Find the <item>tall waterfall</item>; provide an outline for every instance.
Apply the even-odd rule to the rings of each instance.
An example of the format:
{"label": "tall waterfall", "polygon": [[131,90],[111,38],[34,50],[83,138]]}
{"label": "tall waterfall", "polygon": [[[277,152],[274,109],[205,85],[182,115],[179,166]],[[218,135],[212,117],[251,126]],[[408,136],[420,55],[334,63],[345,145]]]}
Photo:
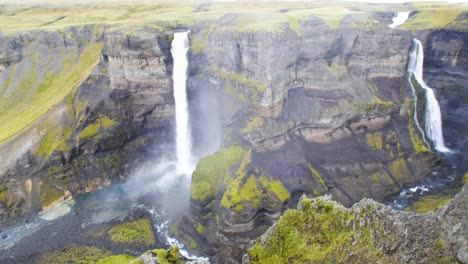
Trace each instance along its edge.
{"label": "tall waterfall", "polygon": [[[428,138],[431,139],[436,150],[440,152],[449,152],[450,150],[445,146],[443,137],[440,107],[432,89],[428,86],[426,84],[423,79],[423,64],[424,56],[422,44],[418,39],[414,39],[409,59],[408,68],[408,72],[412,74],[420,86],[424,89],[425,93],[426,102],[424,119],[425,121],[425,132]],[[417,122],[416,114],[415,116],[415,122]]]}
{"label": "tall waterfall", "polygon": [[191,150],[191,139],[189,130],[189,113],[186,90],[187,68],[188,64],[187,57],[187,53],[189,46],[188,31],[186,32],[179,32],[175,33],[171,48],[171,52],[173,59],[173,86],[175,102],[176,130],[176,152],[178,172],[185,174],[190,174],[193,170],[193,164]]}
{"label": "tall waterfall", "polygon": [[410,12],[397,12],[392,19],[392,21],[393,23],[388,26],[391,28],[395,28],[400,25],[404,24],[409,17]]}

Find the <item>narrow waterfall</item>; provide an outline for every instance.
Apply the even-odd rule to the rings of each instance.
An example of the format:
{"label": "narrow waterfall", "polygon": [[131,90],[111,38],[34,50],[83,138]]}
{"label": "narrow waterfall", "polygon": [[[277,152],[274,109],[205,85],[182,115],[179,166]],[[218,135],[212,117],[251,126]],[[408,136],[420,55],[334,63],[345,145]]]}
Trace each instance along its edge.
{"label": "narrow waterfall", "polygon": [[188,65],[187,57],[187,53],[189,46],[188,31],[186,32],[180,32],[174,33],[174,38],[171,45],[171,52],[173,59],[173,86],[175,102],[176,130],[176,147],[177,169],[180,173],[189,174],[193,171],[193,164],[191,152],[191,141],[189,123],[189,113],[186,90],[187,69]]}
{"label": "narrow waterfall", "polygon": [[[433,143],[436,150],[440,152],[450,152],[450,150],[445,146],[443,137],[440,107],[433,90],[428,86],[426,84],[423,79],[423,64],[424,56],[422,44],[418,39],[414,39],[410,54],[408,65],[408,72],[413,76],[420,86],[424,89],[426,101],[424,118],[425,124],[425,131],[426,135]],[[415,113],[415,122],[418,127],[417,116]],[[416,101],[416,94],[413,87],[413,91]]]}
{"label": "narrow waterfall", "polygon": [[391,28],[396,28],[396,27],[401,25],[404,24],[409,17],[410,12],[397,12],[392,19],[392,21],[393,23],[388,26]]}

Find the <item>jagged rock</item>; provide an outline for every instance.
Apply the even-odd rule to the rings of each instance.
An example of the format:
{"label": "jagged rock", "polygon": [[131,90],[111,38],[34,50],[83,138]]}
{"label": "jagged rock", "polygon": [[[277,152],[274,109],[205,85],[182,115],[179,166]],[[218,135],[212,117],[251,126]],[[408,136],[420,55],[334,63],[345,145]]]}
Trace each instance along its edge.
{"label": "jagged rock", "polygon": [[[330,196],[319,197],[313,199],[302,197],[296,210],[287,211],[283,217],[262,236],[253,242],[243,259],[243,263],[267,263],[274,259],[280,263],[293,262],[311,262],[322,263],[330,261],[341,263],[407,263],[411,262],[424,263],[451,263],[457,261],[468,264],[467,251],[468,232],[466,228],[468,192],[465,187],[449,204],[442,207],[436,211],[420,215],[412,213],[395,211],[389,207],[366,198],[348,209],[331,200]],[[319,240],[320,246],[315,244]]]}

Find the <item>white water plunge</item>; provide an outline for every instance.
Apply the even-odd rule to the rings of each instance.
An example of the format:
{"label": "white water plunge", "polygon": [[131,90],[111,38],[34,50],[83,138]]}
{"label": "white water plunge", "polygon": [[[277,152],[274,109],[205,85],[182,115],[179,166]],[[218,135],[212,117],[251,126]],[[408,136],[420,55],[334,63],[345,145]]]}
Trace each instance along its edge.
{"label": "white water plunge", "polygon": [[[431,139],[436,150],[440,152],[451,152],[445,145],[443,137],[441,113],[439,104],[432,89],[428,86],[426,84],[423,79],[423,66],[424,56],[422,44],[419,40],[415,39],[413,41],[413,46],[410,52],[408,67],[408,72],[412,74],[420,86],[424,89],[426,101],[424,118],[425,120],[425,132],[428,138]],[[415,115],[415,121],[417,124],[417,115]],[[416,113],[416,106],[415,111]]]}
{"label": "white water plunge", "polygon": [[397,12],[392,19],[393,23],[388,26],[391,28],[395,28],[400,25],[404,24],[409,17],[410,12]]}
{"label": "white water plunge", "polygon": [[187,53],[189,46],[188,31],[186,32],[180,32],[174,33],[174,37],[171,46],[171,52],[173,59],[173,86],[175,102],[176,130],[176,146],[177,168],[178,171],[186,175],[191,174],[194,168],[191,152],[191,141],[189,123],[189,113],[186,90],[187,69],[188,65],[187,57]]}

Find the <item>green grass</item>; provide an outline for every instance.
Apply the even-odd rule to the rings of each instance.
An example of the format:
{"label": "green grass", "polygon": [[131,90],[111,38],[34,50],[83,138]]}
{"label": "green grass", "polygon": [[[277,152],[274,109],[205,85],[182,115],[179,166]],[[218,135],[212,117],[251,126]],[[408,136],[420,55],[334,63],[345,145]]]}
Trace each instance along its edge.
{"label": "green grass", "polygon": [[[102,47],[102,43],[95,43],[85,47],[82,53],[72,58],[68,57],[64,63],[61,71],[57,73],[48,72],[41,83],[37,83],[36,71],[38,67],[48,67],[41,64],[38,59],[34,59],[31,68],[30,74],[24,74],[19,78],[23,78],[8,97],[4,96],[0,96],[0,143],[6,141],[15,135],[24,130],[53,107],[65,99],[66,96],[86,79],[97,64],[99,60]],[[36,84],[38,87],[32,95],[30,92]],[[43,152],[48,152],[51,150],[47,148]]]}
{"label": "green grass", "polygon": [[130,244],[151,245],[155,244],[155,239],[153,230],[151,220],[147,218],[143,218],[135,221],[121,223],[109,229],[108,233],[110,240],[116,243],[123,244]]}
{"label": "green grass", "polygon": [[219,191],[225,175],[230,173],[230,169],[235,163],[240,161],[242,157],[246,154],[247,150],[237,146],[232,146],[221,150],[211,155],[200,160],[195,171],[194,172],[192,177],[191,194],[192,199],[200,201],[205,201],[212,196],[217,194]]}
{"label": "green grass", "polygon": [[95,262],[92,263],[101,264],[127,264],[131,262],[135,257],[125,254],[121,254],[119,255],[115,255],[107,257],[106,257]]}
{"label": "green grass", "polygon": [[78,137],[78,139],[87,139],[95,137],[102,129],[107,129],[111,128],[117,124],[118,123],[104,115],[100,115],[95,121],[95,122],[89,125],[84,129],[82,131]]}
{"label": "green grass", "polygon": [[88,264],[91,263],[100,263],[105,264],[102,262],[97,262],[111,255],[110,251],[105,250],[94,247],[88,246],[72,246],[66,248],[62,250],[56,250],[45,254],[39,257],[35,262],[39,264],[60,263]]}
{"label": "green grass", "polygon": [[41,185],[40,192],[40,198],[42,207],[44,208],[50,205],[54,202],[61,198],[63,196],[64,196],[63,192],[54,187],[45,183]]}
{"label": "green grass", "polygon": [[412,17],[399,28],[404,29],[415,30],[434,29],[443,28],[449,26],[456,25],[456,21],[459,16],[464,13],[468,11],[468,7],[464,6],[454,5],[446,5],[437,5],[433,7],[426,7],[422,6],[418,7],[418,13]]}
{"label": "green grass", "polygon": [[46,132],[44,136],[41,141],[39,148],[37,152],[38,154],[43,156],[48,157],[56,150],[61,151],[69,151],[71,147],[67,144],[67,140],[71,138],[72,132],[72,128],[69,126],[57,124],[56,122],[51,121],[47,121],[44,128]]}
{"label": "green grass", "polygon": [[287,210],[268,235],[256,240],[248,252],[251,258],[251,263],[391,263],[387,257],[380,252],[374,243],[368,228],[358,225],[348,224],[355,221],[353,213],[344,211],[333,204],[322,202],[319,197],[317,200],[306,199],[302,200],[302,210]]}
{"label": "green grass", "polygon": [[440,207],[448,203],[452,200],[453,195],[433,195],[429,196],[424,196],[405,209],[405,211],[409,211],[422,214],[427,212],[434,211]]}

